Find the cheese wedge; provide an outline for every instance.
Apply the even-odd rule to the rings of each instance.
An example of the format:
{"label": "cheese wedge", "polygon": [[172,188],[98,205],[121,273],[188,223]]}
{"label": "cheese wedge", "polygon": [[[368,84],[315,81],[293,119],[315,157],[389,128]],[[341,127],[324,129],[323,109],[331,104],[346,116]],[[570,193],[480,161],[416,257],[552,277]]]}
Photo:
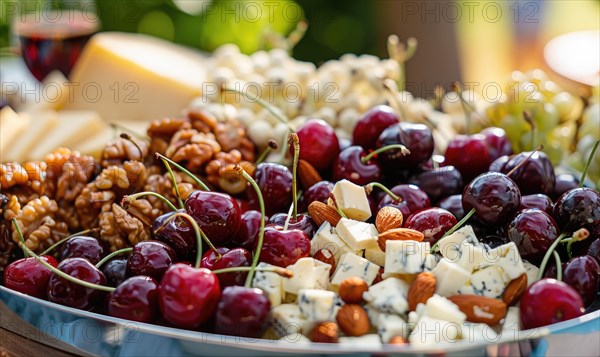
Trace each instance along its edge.
{"label": "cheese wedge", "polygon": [[8,152],[26,130],[29,124],[29,118],[24,115],[22,116],[14,112],[10,107],[6,106],[0,112],[0,162],[10,161],[8,160],[15,160],[7,154]]}
{"label": "cheese wedge", "polygon": [[95,134],[87,140],[80,142],[72,147],[71,149],[76,150],[83,154],[90,155],[99,159],[107,143],[119,137],[120,133],[124,132],[131,135],[135,134],[145,136],[148,125],[146,122],[134,121],[120,121],[117,128],[111,126],[110,123],[101,131]]}
{"label": "cheese wedge", "polygon": [[12,144],[6,154],[9,160],[22,161],[33,159],[30,155],[35,149],[39,143],[43,141],[47,135],[53,131],[59,125],[59,120],[56,112],[52,111],[41,111],[43,112],[23,113],[21,115],[27,115],[30,119],[30,124],[26,132],[16,142]]}

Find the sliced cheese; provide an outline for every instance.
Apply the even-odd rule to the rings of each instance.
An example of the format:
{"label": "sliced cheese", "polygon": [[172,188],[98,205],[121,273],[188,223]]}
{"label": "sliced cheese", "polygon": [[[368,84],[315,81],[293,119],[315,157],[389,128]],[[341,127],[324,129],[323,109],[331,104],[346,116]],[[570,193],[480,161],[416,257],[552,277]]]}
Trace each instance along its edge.
{"label": "sliced cheese", "polygon": [[9,160],[24,161],[34,159],[39,159],[42,157],[32,157],[31,154],[39,144],[50,133],[58,126],[59,120],[56,112],[52,111],[43,111],[41,112],[25,113],[31,120],[26,132],[21,136],[19,140],[12,144],[6,154]]}
{"label": "sliced cheese", "polygon": [[137,121],[120,121],[117,127],[113,127],[110,122],[101,132],[97,133],[88,140],[82,141],[70,148],[76,150],[84,154],[93,156],[99,158],[107,143],[119,137],[120,133],[127,133],[131,135],[144,136],[148,127],[148,123]]}
{"label": "sliced cheese", "polygon": [[29,124],[29,118],[26,116],[22,116],[14,112],[10,107],[6,106],[0,112],[0,162],[15,160],[9,156],[8,153],[14,143],[16,143],[28,126]]}

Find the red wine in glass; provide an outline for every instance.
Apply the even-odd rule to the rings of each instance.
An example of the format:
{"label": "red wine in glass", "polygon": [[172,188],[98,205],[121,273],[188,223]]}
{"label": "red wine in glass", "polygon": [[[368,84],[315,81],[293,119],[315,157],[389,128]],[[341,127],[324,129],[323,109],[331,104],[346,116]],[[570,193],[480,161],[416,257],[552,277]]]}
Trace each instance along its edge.
{"label": "red wine in glass", "polygon": [[41,12],[17,16],[13,29],[20,40],[21,47],[20,52],[29,70],[36,79],[42,81],[52,70],[58,70],[68,77],[83,48],[92,35],[98,30],[99,22],[94,14],[89,14],[73,10]]}

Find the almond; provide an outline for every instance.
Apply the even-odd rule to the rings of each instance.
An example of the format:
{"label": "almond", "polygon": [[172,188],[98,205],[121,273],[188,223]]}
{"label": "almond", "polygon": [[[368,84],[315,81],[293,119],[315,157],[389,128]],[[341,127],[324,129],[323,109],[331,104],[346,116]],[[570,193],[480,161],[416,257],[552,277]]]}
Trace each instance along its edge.
{"label": "almond", "polygon": [[304,160],[300,159],[298,162],[297,174],[301,185],[306,190],[316,183],[322,181],[322,178],[316,169],[308,162]]}
{"label": "almond", "polygon": [[505,289],[503,294],[502,299],[508,306],[512,305],[518,301],[523,293],[527,287],[528,281],[527,274],[523,273],[520,277],[514,279],[509,283]]}
{"label": "almond", "polygon": [[309,334],[309,337],[312,342],[325,343],[337,343],[339,338],[339,333],[337,324],[333,322],[322,322],[315,325]]}
{"label": "almond", "polygon": [[320,227],[324,222],[329,222],[333,228],[335,227],[341,218],[341,216],[334,207],[328,205],[319,201],[313,201],[308,208],[309,213],[314,222]]}
{"label": "almond", "polygon": [[336,320],[341,330],[348,336],[361,336],[367,333],[370,328],[370,324],[367,312],[362,306],[355,304],[346,304],[341,307],[336,316]]}
{"label": "almond", "polygon": [[406,228],[394,228],[383,232],[378,235],[378,244],[381,250],[385,252],[386,242],[389,240],[405,240],[422,241],[424,238],[424,234],[418,231],[412,229]]}
{"label": "almond", "polygon": [[413,283],[411,284],[407,294],[407,299],[409,311],[415,311],[418,304],[421,303],[426,303],[428,299],[434,295],[436,287],[436,280],[435,275],[429,272],[423,272],[419,273]]}
{"label": "almond", "polygon": [[331,265],[330,274],[330,276],[332,276],[336,268],[336,263],[334,254],[328,249],[324,248],[315,252],[313,258],[320,261],[325,263]]}
{"label": "almond", "polygon": [[403,345],[408,343],[408,342],[404,337],[400,336],[393,336],[388,342],[389,344],[398,345]]}
{"label": "almond", "polygon": [[378,231],[382,233],[391,229],[398,228],[402,228],[403,218],[402,212],[398,209],[392,206],[385,206],[378,211],[376,218],[375,224]]}
{"label": "almond", "polygon": [[363,301],[362,297],[364,292],[368,291],[368,284],[362,279],[358,277],[350,277],[345,279],[340,283],[338,293],[340,297],[345,303],[350,304],[357,304]]}
{"label": "almond", "polygon": [[497,325],[506,315],[507,311],[507,305],[502,301],[497,299],[476,295],[468,295],[455,295],[448,298],[451,302],[457,305],[460,310],[466,315],[466,320],[470,322],[479,323],[485,323],[491,326]]}

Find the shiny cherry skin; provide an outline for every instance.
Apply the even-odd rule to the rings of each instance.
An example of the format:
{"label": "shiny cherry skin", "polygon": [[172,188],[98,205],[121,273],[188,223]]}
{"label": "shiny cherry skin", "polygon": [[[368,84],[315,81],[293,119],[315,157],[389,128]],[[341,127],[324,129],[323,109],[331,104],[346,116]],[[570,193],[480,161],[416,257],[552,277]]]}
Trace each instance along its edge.
{"label": "shiny cherry skin", "polygon": [[439,207],[448,211],[458,220],[463,218],[465,213],[462,204],[462,194],[455,194],[457,195],[452,195],[445,198],[439,201],[438,205]]}
{"label": "shiny cherry skin", "polygon": [[538,209],[526,209],[519,212],[510,223],[507,229],[508,238],[516,244],[522,257],[530,262],[534,264],[539,264],[550,247],[560,234],[559,228],[553,218],[546,213]]}
{"label": "shiny cherry skin", "polygon": [[495,225],[500,224],[511,218],[520,205],[521,195],[516,183],[507,176],[501,173],[492,172],[488,172],[478,176],[469,183],[464,189],[462,201],[465,213],[475,208],[477,217],[485,224],[490,225]]}
{"label": "shiny cherry skin", "polygon": [[271,302],[261,289],[238,286],[231,286],[224,289],[216,310],[216,332],[221,334],[257,338],[261,337],[268,325],[271,306]]}
{"label": "shiny cherry skin", "polygon": [[432,245],[436,243],[439,239],[457,223],[457,219],[449,212],[441,208],[433,207],[435,208],[426,208],[415,213],[408,217],[404,224],[404,227],[416,230],[421,232],[425,235],[424,242],[428,242]]}
{"label": "shiny cherry skin", "polygon": [[333,191],[334,185],[332,182],[323,180],[314,184],[305,191],[299,201],[298,205],[298,212],[308,212],[308,206],[314,201],[318,201],[326,203],[330,193]]}
{"label": "shiny cherry skin", "polygon": [[[217,250],[221,255],[221,259],[217,259],[216,253],[212,250],[207,251],[203,256],[201,260],[201,267],[211,270],[211,271],[226,268],[235,267],[250,266],[252,261],[252,254],[247,250],[243,248],[235,248],[231,249],[224,247],[218,247]],[[221,289],[230,286],[239,285],[243,285],[247,276],[248,272],[231,272],[229,273],[222,273],[217,275]]]}
{"label": "shiny cherry skin", "polygon": [[353,131],[352,140],[353,144],[359,146],[368,151],[374,149],[377,141],[381,133],[388,127],[398,123],[400,119],[393,109],[389,106],[385,105],[378,105],[365,112],[356,124]]}
{"label": "shiny cherry skin", "polygon": [[595,301],[598,291],[600,280],[600,265],[596,259],[588,255],[571,258],[567,263],[563,273],[563,281],[575,289],[581,296],[585,306],[590,306]]}
{"label": "shiny cherry skin", "polygon": [[432,155],[434,147],[434,143],[432,131],[425,125],[405,122],[401,122],[388,127],[380,135],[376,144],[376,148],[380,148],[392,144],[403,144],[411,153],[405,156],[401,154],[400,150],[396,149],[385,151],[378,155],[378,161],[383,171],[395,173],[399,171],[415,169],[430,159]]}
{"label": "shiny cherry skin", "polygon": [[553,212],[553,207],[554,205],[551,199],[547,195],[541,194],[533,194],[531,195],[523,195],[521,199],[521,203],[519,209],[525,209],[536,208],[547,213],[552,216]]}
{"label": "shiny cherry skin", "polygon": [[209,270],[205,268],[196,268],[183,264],[178,263],[171,266],[165,273],[159,287],[159,304],[161,313],[165,320],[177,327],[182,328],[193,329],[198,327],[213,317],[218,303],[221,297],[221,290],[217,276]]}
{"label": "shiny cherry skin", "polygon": [[597,238],[592,242],[588,248],[587,255],[594,257],[600,264],[600,238]]}
{"label": "shiny cherry skin", "polygon": [[403,200],[400,202],[394,201],[391,196],[387,195],[388,194],[383,195],[378,204],[378,210],[385,206],[389,205],[399,209],[405,218],[407,218],[413,213],[425,208],[431,207],[431,202],[426,193],[417,186],[409,184],[400,184],[391,188],[391,191]]}
{"label": "shiny cherry skin", "polygon": [[510,156],[504,155],[494,160],[490,165],[488,171],[499,172],[503,172],[504,167],[509,160],[510,160]]}
{"label": "shiny cherry skin", "polygon": [[584,310],[583,300],[576,290],[567,284],[557,280],[548,278],[544,278],[531,284],[525,291],[520,302],[520,318],[523,329],[529,329],[541,327],[579,317],[583,314]]}
{"label": "shiny cherry skin", "polygon": [[[237,234],[230,242],[230,247],[241,247],[247,250],[253,250],[256,245],[256,243],[260,229],[261,218],[262,216],[260,212],[255,210],[248,210],[242,214],[240,227]],[[268,224],[268,217],[264,217],[265,224]]]}
{"label": "shiny cherry skin", "polygon": [[138,242],[130,253],[126,267],[126,273],[128,277],[139,275],[143,275],[148,276],[160,281],[164,273],[176,260],[176,255],[173,249],[167,245],[161,242],[152,240]]}
{"label": "shiny cherry skin", "polygon": [[[310,119],[303,124],[298,129],[296,133],[298,135],[300,152],[299,158],[304,160],[311,164],[316,170],[325,170],[330,167],[340,151],[340,146],[338,138],[333,128],[323,120],[317,119]],[[290,152],[293,153],[293,148],[290,148]]]}
{"label": "shiny cherry skin", "polygon": [[[99,304],[105,295],[104,291],[85,287],[76,283],[69,281],[57,275],[53,274],[49,279],[47,292],[49,301],[63,305],[83,310],[90,310]],[[106,279],[102,272],[98,269],[90,262],[83,258],[69,258],[60,262],[56,268],[71,276],[87,282],[99,285],[105,285]]]}
{"label": "shiny cherry skin", "polygon": [[554,191],[552,197],[555,198],[559,198],[563,194],[569,190],[577,188],[579,185],[579,179],[571,174],[560,174],[555,176],[555,182]]}
{"label": "shiny cherry skin", "polygon": [[[286,166],[274,163],[262,163],[256,166],[254,179],[259,187],[264,199],[266,215],[270,216],[279,212],[287,212],[288,209],[292,202],[292,174]],[[258,200],[255,192],[253,188],[249,187],[247,193],[251,207],[255,210],[259,210]]]}
{"label": "shiny cherry skin", "polygon": [[493,161],[490,156],[485,136],[480,134],[470,135],[472,136],[462,135],[456,135],[449,143],[445,153],[446,165],[452,165],[456,167],[461,174],[463,179],[468,182],[478,175],[487,171],[490,165]]}
{"label": "shiny cherry skin", "polygon": [[554,191],[555,179],[554,167],[548,157],[544,152],[537,151],[528,159],[532,152],[524,152],[514,155],[503,167],[503,173],[507,173],[520,164],[523,160],[527,159],[525,163],[513,173],[511,175],[511,179],[517,183],[522,194],[529,194],[542,193],[548,195],[552,195]]}
{"label": "shiny cherry skin", "polygon": [[[34,256],[17,260],[9,264],[4,271],[4,286],[12,290],[42,299],[47,299],[47,289],[49,280],[53,273],[39,262]],[[51,256],[45,255],[40,258],[55,268],[59,265],[56,259]]]}
{"label": "shiny cherry skin", "polygon": [[241,212],[236,200],[229,195],[210,191],[202,191],[198,190],[191,193],[185,202],[185,209],[188,214],[192,216],[209,239],[213,244],[224,245],[236,234],[240,224],[241,218]]}
{"label": "shiny cherry skin", "polygon": [[[175,252],[179,260],[183,260],[190,259],[195,256],[197,241],[194,230],[186,219],[182,218],[176,218],[171,220],[165,225],[166,221],[176,213],[174,212],[168,212],[156,218],[152,225],[151,231],[152,239],[163,242],[172,248]],[[185,213],[185,210],[179,210],[179,212]]]}
{"label": "shiny cherry skin", "polygon": [[506,135],[504,129],[496,127],[489,127],[481,131],[480,134],[483,135],[487,144],[489,157],[493,161],[505,155],[512,155],[512,148],[511,144]]}
{"label": "shiny cherry skin", "polygon": [[116,288],[116,290],[110,293],[108,298],[107,309],[109,315],[115,317],[122,318],[138,322],[153,323],[157,318],[159,313],[158,292],[158,284],[156,280],[150,277],[144,276],[134,276],[126,280]]}
{"label": "shiny cherry skin", "polygon": [[101,270],[105,276],[107,281],[107,285],[114,287],[120,285],[123,281],[127,279],[126,268],[128,257],[119,257],[112,258],[112,259],[102,265]]}
{"label": "shiny cherry skin", "polygon": [[[288,224],[288,230],[300,230],[304,232],[309,238],[313,237],[315,233],[317,228],[315,224],[311,218],[307,215],[303,214],[298,214],[296,219],[291,217]],[[273,225],[278,226],[285,227],[285,222],[288,216],[287,213],[280,213],[274,215],[269,219],[269,223]]]}
{"label": "shiny cherry skin", "polygon": [[362,159],[366,154],[363,148],[359,146],[351,146],[339,154],[333,165],[333,181],[339,181],[345,179],[361,186],[365,185],[372,182],[377,182],[381,180],[381,171],[374,159],[363,163]]}
{"label": "shiny cherry skin", "polygon": [[96,264],[107,255],[107,251],[103,245],[95,238],[87,236],[76,236],[68,239],[61,247],[59,255],[60,261],[70,258],[78,257],[88,259],[92,264]]}
{"label": "shiny cherry skin", "polygon": [[580,228],[586,228],[591,231],[600,224],[600,193],[592,188],[575,188],[564,193],[555,203],[553,212],[553,216],[562,230],[570,232],[574,232]]}
{"label": "shiny cherry skin", "polygon": [[437,169],[428,170],[420,173],[413,177],[410,181],[410,183],[420,187],[432,201],[436,202],[443,198],[456,194],[462,193],[464,187],[461,174],[454,166],[445,166]]}
{"label": "shiny cherry skin", "polygon": [[281,267],[286,267],[295,263],[298,259],[310,256],[310,239],[303,231],[297,230],[283,230],[283,227],[277,226],[270,226],[265,228],[263,246],[260,255],[260,261]]}

